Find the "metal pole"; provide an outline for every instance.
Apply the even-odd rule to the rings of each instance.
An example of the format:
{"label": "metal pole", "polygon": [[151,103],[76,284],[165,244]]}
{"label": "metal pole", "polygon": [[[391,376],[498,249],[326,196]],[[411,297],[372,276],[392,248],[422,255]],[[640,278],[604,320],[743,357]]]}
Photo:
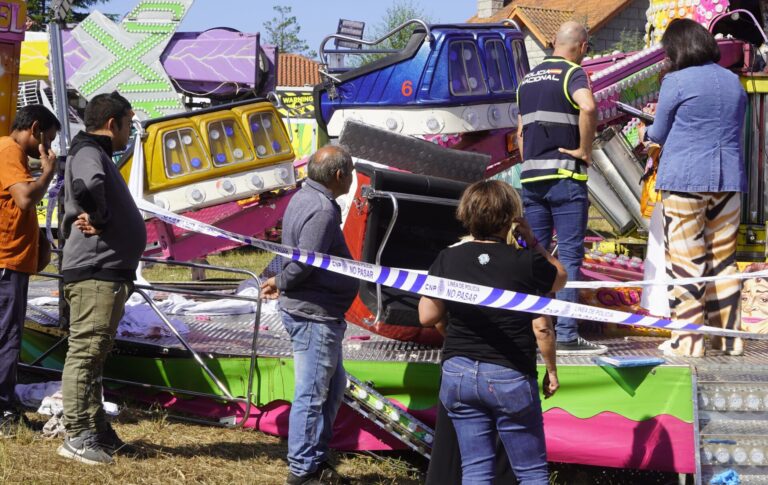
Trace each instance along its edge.
{"label": "metal pole", "polygon": [[50,51],[50,80],[52,84],[53,100],[55,113],[61,124],[61,129],[59,135],[60,145],[58,154],[61,159],[65,159],[70,145],[70,134],[67,90],[64,66],[64,58],[63,45],[61,31],[61,24],[55,20],[48,24]]}
{"label": "metal pole", "polygon": [[137,288],[133,291],[141,295],[157,316],[162,320],[165,325],[177,339],[193,357],[198,364],[208,376],[225,395],[228,399],[234,399],[229,390],[209,368],[198,353],[194,350],[157,306],[147,293]]}
{"label": "metal pole", "polygon": [[[57,183],[64,180],[65,164],[66,158],[70,144],[70,135],[66,81],[64,67],[64,57],[61,27],[63,20],[54,19],[48,25],[50,52],[50,80],[52,84],[52,88],[54,109],[61,126],[59,134],[59,150],[57,164]],[[59,303],[60,325],[63,329],[69,327],[69,307],[64,296],[64,284],[60,280],[59,287],[60,296]],[[64,243],[63,230],[63,216],[64,212],[62,190],[59,194],[58,207],[59,248],[63,248]],[[60,274],[62,270],[62,260],[61,256],[58,260],[58,267]]]}

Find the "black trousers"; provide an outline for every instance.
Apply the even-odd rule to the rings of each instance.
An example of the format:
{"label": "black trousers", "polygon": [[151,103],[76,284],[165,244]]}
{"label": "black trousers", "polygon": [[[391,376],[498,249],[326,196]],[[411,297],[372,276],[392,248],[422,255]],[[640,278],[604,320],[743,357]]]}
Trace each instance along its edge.
{"label": "black trousers", "polygon": [[17,380],[17,367],[21,346],[21,336],[25,318],[29,279],[29,275],[8,269],[0,269],[0,413],[7,410],[11,410],[15,408],[14,390]]}

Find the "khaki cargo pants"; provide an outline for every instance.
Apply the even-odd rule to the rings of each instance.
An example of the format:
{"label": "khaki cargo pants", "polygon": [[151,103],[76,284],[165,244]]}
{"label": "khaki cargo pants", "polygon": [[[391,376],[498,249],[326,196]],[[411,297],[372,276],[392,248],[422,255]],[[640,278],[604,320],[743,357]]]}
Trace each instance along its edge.
{"label": "khaki cargo pants", "polygon": [[104,363],[108,354],[111,349],[119,322],[123,315],[125,303],[133,290],[133,283],[95,280],[87,280],[65,284],[64,295],[70,307],[70,333],[68,341],[68,349],[62,377],[62,388],[64,412],[63,418],[69,437],[75,437],[88,430],[95,432],[103,432],[107,425],[106,418],[102,403],[102,380]]}

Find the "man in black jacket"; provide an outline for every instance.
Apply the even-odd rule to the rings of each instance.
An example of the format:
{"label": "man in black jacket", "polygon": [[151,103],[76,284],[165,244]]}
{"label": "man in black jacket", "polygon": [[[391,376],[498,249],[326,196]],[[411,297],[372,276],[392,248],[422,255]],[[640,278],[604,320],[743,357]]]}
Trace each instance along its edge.
{"label": "man in black jacket", "polygon": [[126,99],[115,92],[94,97],[85,110],[86,132],[79,132],[73,140],[66,165],[64,187],[64,215],[62,228],[65,239],[62,264],[64,295],[70,307],[70,327],[69,346],[62,378],[64,421],[68,436],[58,450],[60,456],[93,465],[113,463],[112,455],[125,447],[106,419],[102,404],[102,380],[104,361],[112,346],[118,324],[124,312],[124,306],[133,289],[136,269],[146,244],[146,231],[143,219],[125,183],[111,158],[113,151],[125,150],[130,136],[133,110]]}

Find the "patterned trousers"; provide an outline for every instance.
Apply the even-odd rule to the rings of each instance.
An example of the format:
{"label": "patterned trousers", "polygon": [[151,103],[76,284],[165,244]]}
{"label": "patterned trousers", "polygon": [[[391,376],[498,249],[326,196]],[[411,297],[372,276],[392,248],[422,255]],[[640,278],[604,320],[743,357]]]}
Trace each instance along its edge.
{"label": "patterned trousers", "polygon": [[[741,194],[736,192],[704,193],[666,192],[662,194],[665,236],[667,274],[671,278],[681,278],[729,275],[737,272],[735,257],[737,233],[740,218]],[[741,326],[740,303],[741,282],[735,278],[721,281],[671,286],[670,297],[671,318],[688,322],[722,328],[739,330]],[[682,332],[673,332],[670,349],[675,355],[701,357],[705,354],[704,336]],[[743,351],[742,339],[712,337],[712,350],[721,350],[731,355],[740,355]]]}

